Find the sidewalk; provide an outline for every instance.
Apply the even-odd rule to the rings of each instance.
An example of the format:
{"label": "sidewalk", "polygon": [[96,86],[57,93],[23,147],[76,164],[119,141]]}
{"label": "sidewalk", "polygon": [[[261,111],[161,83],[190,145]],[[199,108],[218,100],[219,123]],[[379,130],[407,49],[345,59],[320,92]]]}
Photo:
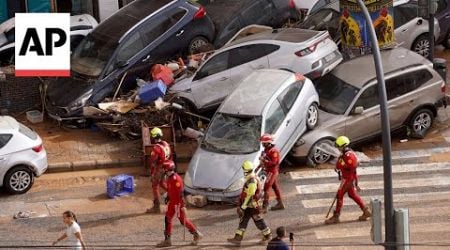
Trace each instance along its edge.
{"label": "sidewalk", "polygon": [[[102,131],[87,129],[72,129],[60,126],[49,118],[44,118],[44,123],[32,124],[24,116],[15,119],[34,129],[41,137],[48,156],[49,167],[47,173],[74,171],[108,168],[143,166],[142,159],[143,159],[142,142],[140,139],[131,141],[125,141],[115,137]],[[195,150],[196,142],[189,142],[187,143],[177,143],[176,150],[178,161],[184,162],[188,160]]]}

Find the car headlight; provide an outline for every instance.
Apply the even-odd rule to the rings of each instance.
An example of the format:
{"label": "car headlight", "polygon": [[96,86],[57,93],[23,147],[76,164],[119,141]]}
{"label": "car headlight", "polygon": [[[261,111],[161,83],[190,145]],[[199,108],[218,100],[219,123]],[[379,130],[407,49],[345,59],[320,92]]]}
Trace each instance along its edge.
{"label": "car headlight", "polygon": [[193,187],[192,182],[191,176],[188,171],[185,173],[184,180],[184,185],[189,187]]}
{"label": "car headlight", "polygon": [[86,101],[91,97],[92,93],[92,89],[90,90],[78,98],[70,105],[69,106],[69,110],[72,111],[76,110],[85,105]]}
{"label": "car headlight", "polygon": [[243,188],[243,187],[245,183],[245,179],[243,178],[241,178],[239,179],[230,185],[226,190],[227,191],[235,191]]}

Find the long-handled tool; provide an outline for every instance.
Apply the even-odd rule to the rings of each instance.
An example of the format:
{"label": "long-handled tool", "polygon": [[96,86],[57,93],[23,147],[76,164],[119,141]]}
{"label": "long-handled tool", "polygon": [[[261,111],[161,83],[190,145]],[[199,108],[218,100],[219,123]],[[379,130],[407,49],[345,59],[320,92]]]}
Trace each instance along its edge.
{"label": "long-handled tool", "polygon": [[336,195],[328,211],[326,215],[326,217],[327,219],[329,215],[337,199],[337,195]]}

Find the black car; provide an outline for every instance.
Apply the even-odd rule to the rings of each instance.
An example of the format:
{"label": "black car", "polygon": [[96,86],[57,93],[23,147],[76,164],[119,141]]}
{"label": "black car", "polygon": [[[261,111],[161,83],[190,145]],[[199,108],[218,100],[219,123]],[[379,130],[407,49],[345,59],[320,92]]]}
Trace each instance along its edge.
{"label": "black car", "polygon": [[180,0],[176,1],[168,0],[137,0],[126,6],[98,25],[80,44],[72,54],[71,59],[71,78],[58,78],[50,82],[46,89],[46,108],[50,116],[58,120],[72,119],[81,117],[83,106],[95,105],[114,93],[123,75],[127,73],[121,86],[122,90],[134,87],[136,78],[139,77],[144,79],[148,73],[152,64],[163,62],[172,57],[182,54],[186,54],[213,40],[214,32],[214,25],[206,14],[205,10],[202,6],[190,1]]}
{"label": "black car", "polygon": [[216,34],[214,41],[214,45],[216,48],[220,48],[242,28],[249,25],[256,24],[271,26],[275,28],[279,28],[289,20],[298,20],[299,16],[292,1],[287,0],[199,0],[198,2],[205,6],[207,12],[215,24]]}

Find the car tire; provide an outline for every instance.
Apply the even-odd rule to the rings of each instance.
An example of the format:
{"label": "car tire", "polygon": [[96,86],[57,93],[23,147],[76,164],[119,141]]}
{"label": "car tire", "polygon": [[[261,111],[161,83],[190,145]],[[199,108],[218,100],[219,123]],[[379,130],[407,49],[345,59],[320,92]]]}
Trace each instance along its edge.
{"label": "car tire", "polygon": [[4,185],[8,192],[12,194],[22,194],[27,192],[32,186],[34,181],[34,177],[33,173],[28,167],[24,166],[17,166],[9,170],[5,176],[4,181]]}
{"label": "car tire", "polygon": [[430,53],[430,42],[428,38],[428,34],[423,34],[416,38],[416,39],[413,43],[411,50],[421,55],[427,59]]}
{"label": "car tire", "polygon": [[426,134],[431,127],[433,123],[434,119],[434,115],[432,111],[428,109],[420,109],[412,115],[409,124],[410,135],[411,137],[420,139],[424,138]]}
{"label": "car tire", "polygon": [[321,164],[328,162],[332,157],[332,155],[327,154],[317,149],[317,146],[323,143],[329,144],[330,145],[334,145],[334,142],[330,139],[322,139],[318,141],[311,147],[309,154],[308,153],[306,164],[311,167],[315,167]]}
{"label": "car tire", "polygon": [[445,37],[444,41],[442,42],[443,46],[447,49],[450,49],[450,30],[448,30]]}
{"label": "car tire", "polygon": [[319,118],[319,114],[317,105],[316,103],[312,103],[308,108],[307,112],[306,123],[308,130],[312,130],[313,129],[317,126]]}
{"label": "car tire", "polygon": [[189,42],[188,49],[188,53],[190,54],[194,54],[200,47],[205,45],[209,43],[208,39],[202,36],[196,36]]}

